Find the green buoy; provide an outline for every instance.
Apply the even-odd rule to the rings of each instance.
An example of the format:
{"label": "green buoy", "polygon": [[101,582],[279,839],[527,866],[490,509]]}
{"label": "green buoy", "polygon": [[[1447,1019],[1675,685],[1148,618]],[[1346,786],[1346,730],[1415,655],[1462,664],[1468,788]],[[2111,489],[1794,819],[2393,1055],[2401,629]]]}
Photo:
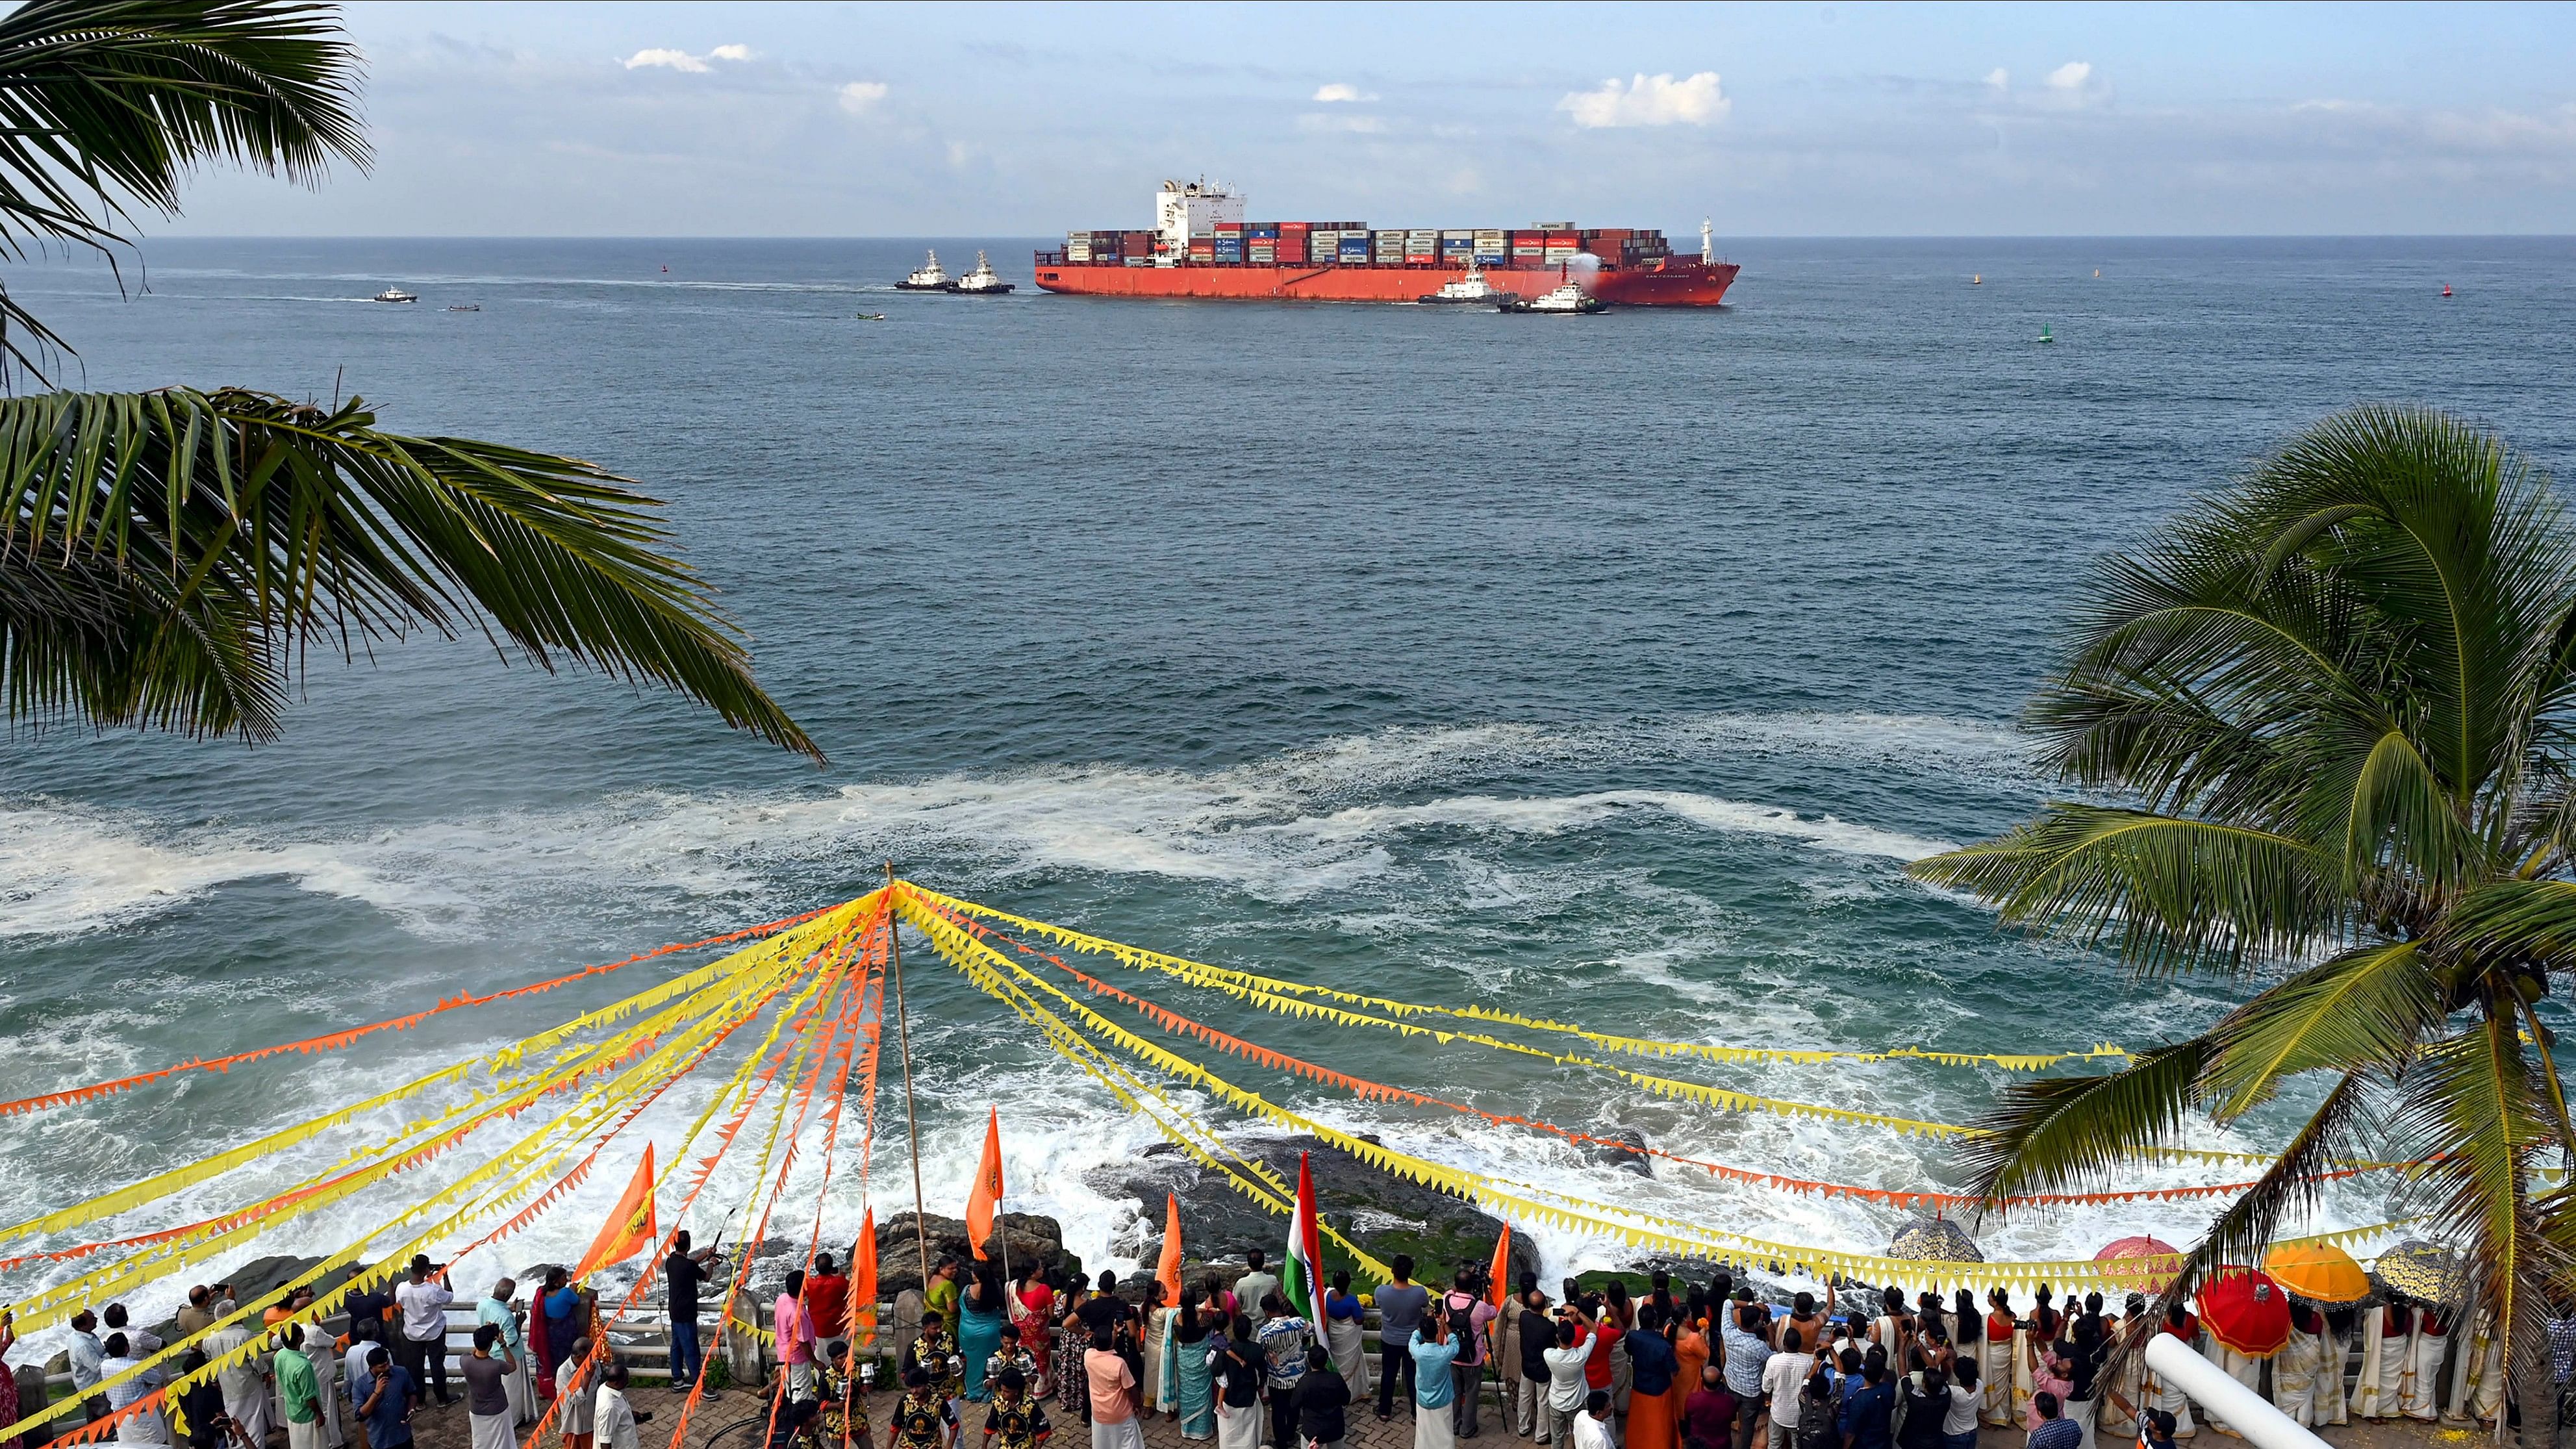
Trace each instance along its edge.
{"label": "green buoy", "polygon": [[2037,341],[2042,344],[2049,344],[2054,342],[2052,333],[2048,325],[2044,324]]}

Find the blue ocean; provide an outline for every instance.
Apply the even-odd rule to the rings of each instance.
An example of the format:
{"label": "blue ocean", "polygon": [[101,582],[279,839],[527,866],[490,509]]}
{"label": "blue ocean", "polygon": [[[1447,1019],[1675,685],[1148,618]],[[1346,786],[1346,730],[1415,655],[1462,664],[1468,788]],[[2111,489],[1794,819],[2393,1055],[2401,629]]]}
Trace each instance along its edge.
{"label": "blue ocean", "polygon": [[[2561,477],[2576,473],[2576,243],[2560,240],[1753,241],[1721,244],[1744,272],[1726,308],[1546,319],[1426,308],[1103,301],[1028,291],[1029,241],[155,241],[122,291],[91,264],[15,270],[8,284],[81,348],[66,380],[92,388],[237,384],[320,400],[361,394],[391,430],[480,436],[597,460],[662,498],[687,555],[749,636],[760,676],[830,754],[819,770],[670,697],[499,657],[483,638],[378,640],[353,664],[316,652],[284,739],[260,747],[59,728],[0,744],[0,1024],[9,1097],[329,1030],[855,896],[894,869],[937,889],[1197,959],[1425,1002],[1484,1005],[1669,1040],[1815,1049],[2017,1052],[2154,1042],[2208,1023],[2250,988],[2218,979],[2135,981],[2084,943],[2019,939],[1974,902],[1908,881],[1907,860],[2009,827],[2055,790],[2014,724],[2095,564],[2320,415],[2360,400],[2426,401],[2487,421]],[[1132,1258],[1140,1209],[1083,1183],[1157,1138],[926,950],[906,950],[932,1210],[959,1211],[987,1104],[1000,1108],[1014,1208],[1055,1214],[1090,1262]],[[1251,1011],[1161,983],[1137,987],[1215,1024],[1352,1073],[1749,1168],[1904,1189],[1959,1182],[1938,1141],[1652,1098],[1599,1072]],[[0,1165],[28,1203],[62,1203],[338,1105],[682,969],[665,960],[513,1006],[451,1013],[348,1053],[280,1060],[0,1124]],[[1474,1171],[1785,1242],[1877,1252],[1903,1214],[1852,1199],[1787,1196],[1665,1166],[1651,1182],[1588,1162],[1558,1138],[1348,1096],[1223,1057],[1219,1069],[1299,1111]],[[2004,1074],[1911,1062],[1658,1069],[1765,1095],[1947,1122],[1977,1114]],[[2081,1256],[2125,1232],[2189,1241],[2210,1208],[2186,1202],[2088,1208],[1976,1225],[1989,1258]],[[119,1232],[181,1222],[311,1172],[394,1117],[120,1219]],[[1024,290],[995,300],[892,291],[929,245],[955,270],[984,249]],[[577,1248],[627,1173],[613,1165],[525,1238],[525,1260]],[[263,1239],[263,1252],[318,1252],[387,1214],[376,1198]],[[1616,1240],[1537,1229],[1550,1273],[1620,1261]],[[2386,1182],[2338,1185],[2316,1227],[2382,1221]],[[872,1175],[880,1214],[911,1204],[893,1132]],[[2257,1152],[2277,1144],[2279,1112],[2191,1142]],[[2175,1165],[2138,1185],[2222,1181],[2244,1169]],[[856,1225],[855,1179],[837,1177],[827,1232]],[[704,1102],[689,1089],[654,1108],[665,1138]],[[1185,1093],[1230,1132],[1260,1129]]]}

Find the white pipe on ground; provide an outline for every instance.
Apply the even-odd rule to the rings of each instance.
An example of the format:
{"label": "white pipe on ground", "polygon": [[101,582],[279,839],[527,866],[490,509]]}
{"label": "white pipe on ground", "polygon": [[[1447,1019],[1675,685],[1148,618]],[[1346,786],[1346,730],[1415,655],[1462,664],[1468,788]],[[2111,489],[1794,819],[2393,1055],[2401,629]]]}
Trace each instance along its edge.
{"label": "white pipe on ground", "polygon": [[2145,1349],[2145,1363],[2169,1384],[2183,1392],[2241,1434],[2258,1449],[2327,1449],[2326,1442],[2172,1334],[2157,1332]]}

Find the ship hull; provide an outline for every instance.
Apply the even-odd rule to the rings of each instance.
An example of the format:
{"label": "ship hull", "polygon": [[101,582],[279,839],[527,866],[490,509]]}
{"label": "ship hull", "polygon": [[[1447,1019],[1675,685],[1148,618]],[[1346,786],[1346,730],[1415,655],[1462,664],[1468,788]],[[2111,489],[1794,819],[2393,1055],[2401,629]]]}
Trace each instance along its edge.
{"label": "ship hull", "polygon": [[[1119,264],[1041,262],[1034,271],[1037,287],[1055,293],[1112,297],[1410,303],[1465,274],[1463,266],[1212,266],[1132,267]],[[1740,270],[1735,264],[1668,258],[1659,266],[1602,266],[1582,280],[1590,294],[1616,306],[1718,306]],[[1562,267],[1487,267],[1484,275],[1491,286],[1532,300],[1566,281]]]}

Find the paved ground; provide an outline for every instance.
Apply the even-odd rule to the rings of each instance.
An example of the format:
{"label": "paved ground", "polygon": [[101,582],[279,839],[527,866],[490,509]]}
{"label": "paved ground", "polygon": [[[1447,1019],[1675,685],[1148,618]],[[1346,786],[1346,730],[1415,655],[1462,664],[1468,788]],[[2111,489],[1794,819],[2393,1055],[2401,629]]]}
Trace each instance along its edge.
{"label": "paved ground", "polygon": [[[766,1398],[737,1389],[701,1403],[690,1424],[686,1449],[751,1449],[758,1444],[766,1414]],[[2425,1449],[2432,1444],[2466,1446],[2477,1436],[2408,1420],[2326,1427],[2317,1432],[2336,1449]],[[1352,1412],[1347,1449],[1412,1449],[1411,1420],[1400,1410],[1391,1421],[1379,1421],[1363,1407]],[[661,1387],[638,1387],[629,1393],[635,1407],[654,1416],[640,1427],[644,1449],[663,1449],[683,1398]],[[425,1409],[413,1425],[419,1449],[471,1449],[463,1408]],[[1501,1429],[1490,1404],[1481,1436],[1460,1443],[1484,1449],[1529,1449],[1527,1440],[1517,1440]],[[1158,1417],[1149,1424],[1146,1436],[1149,1449],[1199,1449],[1200,1443],[1182,1440],[1177,1423]],[[2023,1449],[2023,1433],[1989,1428],[1982,1433],[1979,1449]],[[1052,1449],[1083,1449],[1088,1439],[1079,1424],[1058,1424]],[[872,1401],[871,1422],[882,1430],[895,1400],[890,1393]],[[2243,1446],[2244,1442],[2203,1430],[2192,1446]],[[964,1442],[967,1449],[980,1449],[980,1422]],[[2099,1449],[2128,1449],[2105,1442]]]}

